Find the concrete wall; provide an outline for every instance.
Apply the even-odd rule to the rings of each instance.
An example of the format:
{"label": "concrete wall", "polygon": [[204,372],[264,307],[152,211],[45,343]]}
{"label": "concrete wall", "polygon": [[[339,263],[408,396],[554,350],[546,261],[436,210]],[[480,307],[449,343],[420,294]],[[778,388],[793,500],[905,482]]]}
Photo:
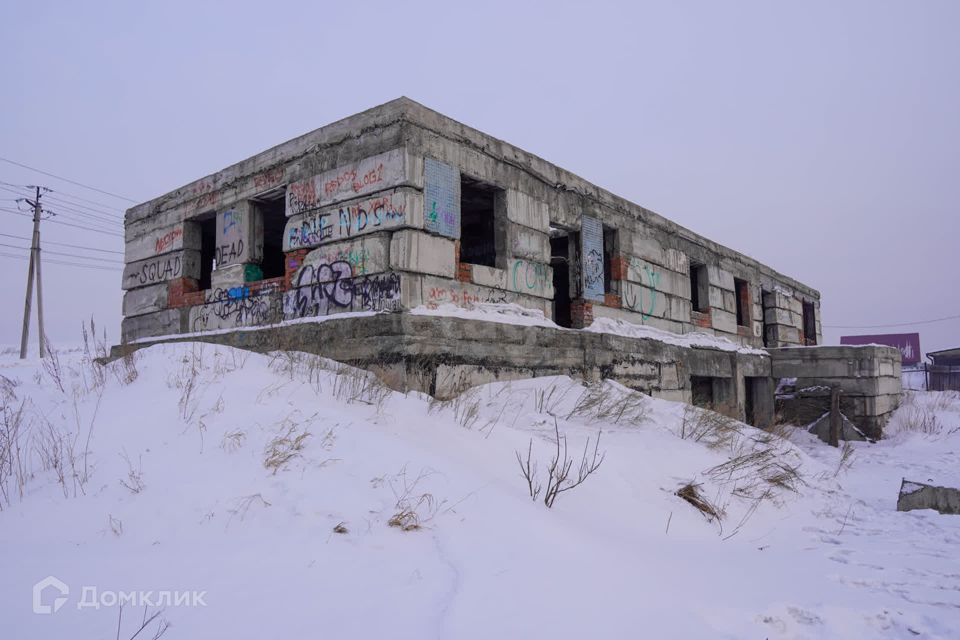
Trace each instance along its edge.
{"label": "concrete wall", "polygon": [[772,359],[772,376],[777,379],[795,379],[790,397],[783,398],[780,403],[789,420],[802,424],[810,423],[829,409],[830,389],[835,386],[841,389],[841,411],[858,427],[872,438],[879,438],[891,414],[899,405],[901,394],[901,354],[897,348],[880,346],[820,346],[816,347],[772,349],[768,350]]}
{"label": "concrete wall", "polygon": [[[307,134],[129,210],[126,216],[126,257],[123,338],[127,341],[153,336],[249,326],[350,311],[392,311],[437,304],[515,303],[554,316],[556,294],[550,240],[562,228],[570,234],[568,285],[574,326],[588,325],[594,317],[614,317],[675,332],[707,331],[750,346],[804,344],[802,302],[814,304],[819,342],[819,293],[747,257],[721,246],[517,148],[454,121],[407,99],[399,99]],[[494,206],[496,259],[492,267],[461,262],[461,177],[498,188]],[[577,235],[587,217],[615,230],[609,248],[609,284],[602,297],[584,298]],[[283,248],[286,269],[282,277],[262,279],[266,250],[263,229],[278,221],[264,219],[260,203],[284,197]],[[691,309],[690,264],[706,266],[705,306],[699,314]],[[200,290],[201,272],[213,256],[219,262],[208,289]],[[212,246],[205,248],[202,220],[216,220]],[[744,299],[736,297],[735,278],[749,284]],[[737,303],[748,309],[741,326],[737,324]]]}
{"label": "concrete wall", "polygon": [[[345,319],[332,318],[320,323],[302,323],[259,328],[242,332],[206,333],[194,339],[224,344],[261,352],[288,349],[310,352],[375,371],[393,388],[401,390],[415,389],[442,398],[450,398],[475,385],[496,381],[555,375],[569,375],[589,381],[612,379],[656,397],[691,403],[691,375],[714,379],[725,395],[716,399],[725,411],[746,420],[745,377],[770,381],[770,360],[769,356],[671,345],[659,341],[583,331],[506,324],[449,317],[402,314],[383,314]],[[753,400],[753,423],[764,428],[773,422],[773,386],[760,386]],[[114,356],[119,357],[125,349],[148,346],[149,341],[130,347],[114,347]]]}

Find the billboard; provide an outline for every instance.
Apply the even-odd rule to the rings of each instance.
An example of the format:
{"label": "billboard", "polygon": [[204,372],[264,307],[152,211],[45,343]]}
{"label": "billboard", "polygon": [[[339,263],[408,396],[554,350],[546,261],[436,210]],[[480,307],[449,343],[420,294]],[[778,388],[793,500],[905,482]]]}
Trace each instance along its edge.
{"label": "billboard", "polygon": [[911,365],[918,364],[921,359],[919,333],[908,333],[906,334],[892,334],[849,336],[842,336],[840,340],[841,345],[857,345],[876,344],[894,347],[901,351],[903,365]]}

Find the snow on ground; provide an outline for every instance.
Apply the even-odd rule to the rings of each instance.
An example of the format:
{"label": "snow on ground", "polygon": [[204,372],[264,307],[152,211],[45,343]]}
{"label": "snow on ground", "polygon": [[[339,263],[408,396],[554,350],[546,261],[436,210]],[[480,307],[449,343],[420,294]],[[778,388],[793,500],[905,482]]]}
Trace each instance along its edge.
{"label": "snow on ground", "polygon": [[[796,429],[787,442],[754,429],[606,383],[588,388],[565,376],[487,385],[447,403],[385,390],[362,373],[302,354],[259,355],[194,342],[149,347],[138,354],[135,369],[114,362],[101,382],[81,351],[60,355],[60,368],[0,357],[0,392],[5,404],[3,431],[8,434],[22,405],[18,474],[4,473],[0,523],[0,617],[4,638],[130,638],[144,613],[126,606],[119,621],[114,593],[155,602],[162,592],[202,595],[196,606],[167,606],[160,616],[171,624],[164,637],[617,638],[949,638],[960,628],[960,573],[956,561],[960,517],[894,510],[901,479],[960,484],[960,397],[915,393],[898,414],[889,441],[854,444],[853,465],[841,470],[841,452]],[[552,509],[531,499],[518,463],[529,451],[542,481],[558,430],[565,437],[576,474],[583,452],[606,454],[601,466],[579,486],[558,496]],[[52,575],[70,587],[61,610],[47,615],[32,612],[32,585]],[[675,493],[691,481],[724,518],[711,520]],[[77,608],[95,587],[101,606]],[[40,595],[48,606],[57,595],[52,587]],[[153,637],[159,618],[139,637]]]}

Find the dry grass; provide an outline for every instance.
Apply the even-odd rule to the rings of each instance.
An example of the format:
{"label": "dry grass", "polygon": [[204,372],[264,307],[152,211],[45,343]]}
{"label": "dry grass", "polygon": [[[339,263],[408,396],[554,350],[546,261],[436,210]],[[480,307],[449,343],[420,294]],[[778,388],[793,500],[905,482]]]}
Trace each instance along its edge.
{"label": "dry grass", "polygon": [[722,510],[703,496],[700,489],[702,485],[688,482],[675,492],[675,495],[683,499],[693,506],[704,515],[708,522],[720,521],[723,515]]}
{"label": "dry grass", "polygon": [[640,392],[618,387],[606,381],[601,381],[586,386],[565,419],[578,418],[591,422],[600,421],[622,426],[637,427],[645,423],[650,415],[646,396]]}
{"label": "dry grass", "polygon": [[264,467],[272,471],[274,475],[292,460],[301,456],[307,439],[312,435],[295,424],[289,424],[281,433],[268,442],[264,451]]}
{"label": "dry grass", "polygon": [[430,492],[420,492],[418,488],[422,481],[433,474],[428,470],[421,470],[417,477],[411,480],[407,474],[405,466],[388,481],[395,498],[394,513],[387,521],[388,526],[405,531],[414,531],[422,528],[432,521],[446,501],[438,501]]}

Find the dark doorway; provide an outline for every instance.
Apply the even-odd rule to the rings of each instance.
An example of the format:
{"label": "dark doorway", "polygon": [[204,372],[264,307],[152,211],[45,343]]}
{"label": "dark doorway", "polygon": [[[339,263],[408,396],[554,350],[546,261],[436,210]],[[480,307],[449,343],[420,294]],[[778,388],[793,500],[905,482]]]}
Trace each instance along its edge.
{"label": "dark doorway", "polygon": [[758,386],[755,379],[751,377],[744,377],[744,395],[745,417],[745,422],[750,425],[757,426],[756,413],[756,394],[758,391]]}
{"label": "dark doorway", "polygon": [[714,405],[714,378],[702,376],[691,376],[690,379],[692,395],[692,405],[707,409],[713,409]]}
{"label": "dark doorway", "polygon": [[254,202],[261,215],[263,234],[263,256],[261,266],[264,279],[280,277],[285,274],[285,256],[283,250],[283,236],[287,219],[285,213],[285,189],[281,188],[266,194],[262,194]]}
{"label": "dark doorway", "polygon": [[201,267],[199,283],[199,290],[206,290],[211,288],[211,275],[215,267],[216,235],[216,213],[211,213],[200,219],[193,221],[187,224],[198,224],[200,228],[201,246]]}
{"label": "dark doorway", "polygon": [[804,301],[802,304],[802,316],[804,344],[808,346],[817,345],[816,317],[814,302]]}
{"label": "dark doorway", "polygon": [[564,232],[555,231],[556,235],[550,239],[551,249],[551,265],[553,272],[554,300],[554,323],[564,327],[571,327],[571,310],[569,252],[569,235]]}

